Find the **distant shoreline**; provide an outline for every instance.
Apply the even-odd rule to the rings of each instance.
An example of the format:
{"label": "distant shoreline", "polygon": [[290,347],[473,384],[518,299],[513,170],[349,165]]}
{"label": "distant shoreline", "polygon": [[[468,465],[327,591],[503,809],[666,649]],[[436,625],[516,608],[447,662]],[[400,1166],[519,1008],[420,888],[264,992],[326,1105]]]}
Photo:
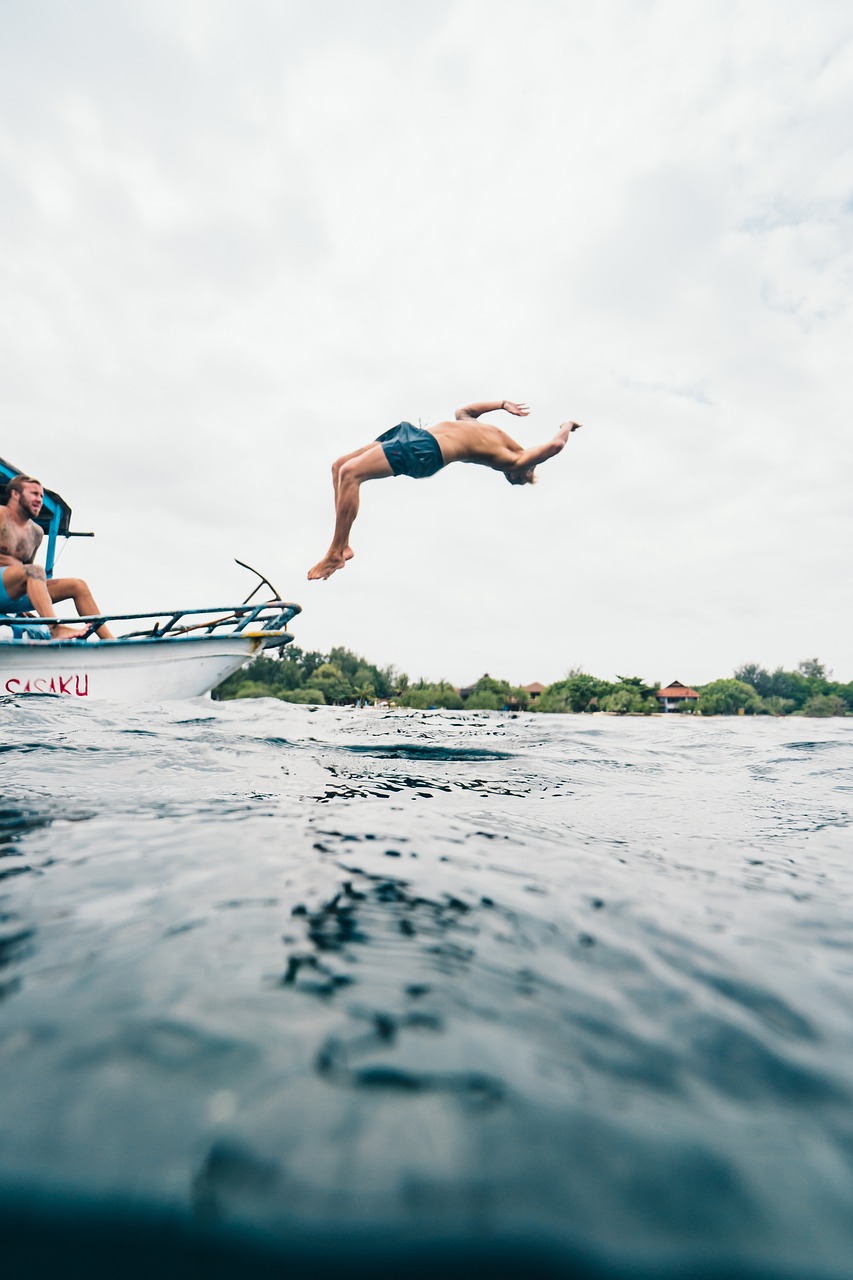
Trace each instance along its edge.
{"label": "distant shoreline", "polygon": [[471,686],[458,687],[447,681],[413,680],[393,666],[381,668],[342,646],[325,653],[307,652],[291,644],[276,657],[260,655],[213,691],[214,699],[265,697],[309,705],[363,706],[376,704],[426,710],[529,712],[536,714],[605,714],[619,716],[692,715],[708,717],[748,716],[829,718],[853,715],[853,683],[836,682],[818,658],[805,660],[793,672],[778,668],[772,672],[755,664],[747,664],[728,676],[694,687],[675,680],[666,685],[648,682],[636,675],[609,681],[578,670],[547,686],[537,682],[521,687],[485,674]]}

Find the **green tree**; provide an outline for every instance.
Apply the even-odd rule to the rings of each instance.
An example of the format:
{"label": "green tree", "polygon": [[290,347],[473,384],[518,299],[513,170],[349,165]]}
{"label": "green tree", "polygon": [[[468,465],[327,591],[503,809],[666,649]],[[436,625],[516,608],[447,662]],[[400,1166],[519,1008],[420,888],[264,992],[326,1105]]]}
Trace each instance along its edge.
{"label": "green tree", "polygon": [[[262,653],[256,657],[251,663],[235,672],[216,688],[213,695],[217,699],[232,698],[240,695],[240,691],[249,685],[262,687],[264,695],[271,696],[282,686],[281,681],[283,663]],[[285,681],[290,679],[290,671],[284,670]],[[251,693],[243,696],[263,696],[257,693]]]}
{"label": "green tree", "polygon": [[239,699],[247,698],[270,697],[274,695],[270,687],[266,684],[253,681],[244,681],[233,696]]}
{"label": "green tree", "polygon": [[835,694],[816,695],[808,699],[804,706],[797,714],[812,717],[821,717],[846,716],[848,712],[847,702],[843,698]]}
{"label": "green tree", "polygon": [[493,691],[488,689],[479,690],[475,689],[465,701],[465,709],[470,710],[488,710],[495,711],[502,710],[505,704],[505,700]]}
{"label": "green tree", "polygon": [[789,699],[782,698],[771,694],[763,699],[763,709],[768,715],[775,716],[781,716],[789,714],[795,710],[795,703]]}
{"label": "green tree", "polygon": [[360,687],[369,687],[372,691],[371,696],[388,697],[395,689],[393,668],[381,669],[345,647],[333,647],[327,661],[338,668],[354,692]]}
{"label": "green tree", "polygon": [[826,681],[831,673],[827,671],[826,667],[816,658],[811,658],[800,662],[797,669],[799,673],[808,679],[816,679],[822,681]]}
{"label": "green tree", "polygon": [[601,709],[616,714],[641,713],[646,712],[646,702],[638,690],[627,684],[621,683],[610,693],[601,700]]}
{"label": "green tree", "polygon": [[[647,684],[641,677],[635,676],[629,677],[617,676],[618,682],[607,700],[608,702],[616,696],[621,704],[625,709],[634,713],[651,714],[659,710],[656,694],[659,686]],[[618,708],[609,705],[603,709],[613,710]]]}
{"label": "green tree", "polygon": [[763,699],[774,695],[773,684],[773,678],[766,669],[754,663],[747,663],[733,672],[733,678],[747,684],[751,685]]}
{"label": "green tree", "polygon": [[462,709],[465,705],[453,686],[444,680],[434,684],[420,683],[420,687],[405,689],[401,692],[399,699],[400,705],[416,709],[438,708],[456,710]]}
{"label": "green tree", "polygon": [[372,704],[375,700],[375,693],[372,684],[364,681],[356,682],[354,693],[359,706]]}
{"label": "green tree", "polygon": [[311,685],[322,692],[327,703],[337,703],[342,702],[353,696],[352,686],[338,666],[330,661],[318,666],[311,676]]}
{"label": "green tree", "polygon": [[507,681],[493,678],[487,672],[477,681],[465,702],[465,708],[473,710],[504,710],[513,699],[513,690]]}
{"label": "green tree", "polygon": [[299,664],[303,682],[307,682],[317,668],[327,661],[326,657],[321,653],[314,651],[307,652],[299,651]]}
{"label": "green tree", "polygon": [[543,712],[583,712],[599,709],[600,700],[613,690],[614,684],[575,670],[566,678],[547,687],[534,704],[536,710]]}
{"label": "green tree", "polygon": [[281,700],[296,704],[324,705],[326,700],[322,691],[316,688],[308,686],[294,690],[281,691],[276,696]]}
{"label": "green tree", "polygon": [[801,708],[811,695],[822,690],[813,687],[813,681],[806,677],[800,672],[789,672],[777,667],[771,677],[770,696],[778,697],[792,702],[796,709]]}
{"label": "green tree", "polygon": [[853,713],[853,682],[846,684],[837,683],[833,685],[832,692],[843,698],[847,706],[848,711]]}
{"label": "green tree", "polygon": [[629,688],[635,689],[642,698],[655,695],[659,686],[646,683],[641,677],[637,676],[627,677],[621,676],[617,676],[618,686],[623,686]]}
{"label": "green tree", "polygon": [[732,715],[739,714],[742,708],[745,714],[757,714],[762,708],[761,700],[753,687],[745,682],[734,679],[720,679],[700,688],[699,711],[705,715]]}

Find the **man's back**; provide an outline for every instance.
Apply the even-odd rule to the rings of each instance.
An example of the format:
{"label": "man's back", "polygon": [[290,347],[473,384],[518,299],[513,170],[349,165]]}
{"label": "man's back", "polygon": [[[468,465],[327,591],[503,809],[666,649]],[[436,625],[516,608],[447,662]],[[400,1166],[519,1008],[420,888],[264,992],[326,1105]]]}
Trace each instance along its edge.
{"label": "man's back", "polygon": [[437,439],[446,465],[456,461],[479,463],[498,469],[511,468],[522,451],[522,447],[506,433],[494,425],[473,420],[442,421],[428,430]]}

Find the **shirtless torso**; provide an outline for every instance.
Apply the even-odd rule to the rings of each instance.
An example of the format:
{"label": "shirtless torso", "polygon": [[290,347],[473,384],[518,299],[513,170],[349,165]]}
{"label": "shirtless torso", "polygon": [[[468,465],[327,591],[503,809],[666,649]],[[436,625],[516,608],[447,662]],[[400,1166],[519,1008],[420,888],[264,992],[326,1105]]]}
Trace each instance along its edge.
{"label": "shirtless torso", "polygon": [[32,564],[43,539],[43,531],[31,518],[22,525],[12,519],[8,507],[0,505],[0,567],[16,564]]}
{"label": "shirtless torso", "polygon": [[501,429],[489,424],[456,420],[441,422],[427,429],[438,441],[445,465],[458,461],[486,465],[501,471],[512,465],[522,451],[522,447]]}

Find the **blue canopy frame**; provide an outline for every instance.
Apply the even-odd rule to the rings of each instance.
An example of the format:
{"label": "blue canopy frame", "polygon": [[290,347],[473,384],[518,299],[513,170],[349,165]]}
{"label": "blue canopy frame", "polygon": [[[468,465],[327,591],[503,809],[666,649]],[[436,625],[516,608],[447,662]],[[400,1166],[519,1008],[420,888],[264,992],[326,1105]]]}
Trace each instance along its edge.
{"label": "blue canopy frame", "polygon": [[[47,536],[45,567],[47,577],[52,579],[56,555],[56,545],[58,537],[72,537],[70,529],[71,506],[54,491],[44,489],[44,504],[36,522],[40,526]],[[4,486],[10,480],[23,472],[0,457],[0,486]]]}

